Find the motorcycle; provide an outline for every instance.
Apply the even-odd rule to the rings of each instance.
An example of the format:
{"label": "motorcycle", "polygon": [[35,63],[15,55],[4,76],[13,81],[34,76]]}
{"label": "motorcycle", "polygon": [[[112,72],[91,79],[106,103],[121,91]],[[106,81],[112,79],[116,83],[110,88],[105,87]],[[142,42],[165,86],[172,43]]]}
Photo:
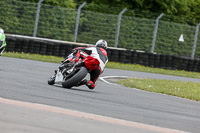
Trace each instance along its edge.
{"label": "motorcycle", "polygon": [[74,86],[78,86],[78,84],[88,75],[86,74],[93,70],[98,68],[100,63],[99,62],[97,59],[90,56],[84,59],[79,58],[79,59],[77,62],[69,61],[69,58],[73,58],[73,54],[70,54],[67,59],[64,60],[58,68],[59,69],[55,70],[55,74],[48,79],[48,83],[49,85],[60,84],[65,88],[70,88]]}

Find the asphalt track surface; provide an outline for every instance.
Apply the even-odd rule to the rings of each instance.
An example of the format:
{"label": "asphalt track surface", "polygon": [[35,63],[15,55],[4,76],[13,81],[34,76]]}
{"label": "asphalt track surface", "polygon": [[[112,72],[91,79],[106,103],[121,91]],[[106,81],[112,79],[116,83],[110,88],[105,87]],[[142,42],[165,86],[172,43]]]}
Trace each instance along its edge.
{"label": "asphalt track surface", "polygon": [[[121,132],[125,133],[138,132],[168,132],[181,131],[197,133],[200,131],[200,102],[190,100],[173,96],[166,95],[139,90],[137,89],[124,87],[113,82],[107,79],[110,76],[122,76],[144,78],[152,78],[200,82],[200,79],[188,78],[173,76],[129,71],[110,69],[105,69],[104,73],[100,77],[110,82],[108,83],[99,79],[96,88],[93,90],[89,90],[86,86],[76,87],[69,89],[65,89],[57,85],[51,86],[47,84],[47,79],[53,74],[53,70],[57,69],[59,64],[11,58],[4,57],[0,57],[0,126],[1,132],[70,132],[74,133],[85,132],[97,133],[104,132]],[[78,111],[73,115],[68,115],[74,111]],[[135,126],[126,126],[129,124]],[[80,117],[76,117],[78,113]]]}

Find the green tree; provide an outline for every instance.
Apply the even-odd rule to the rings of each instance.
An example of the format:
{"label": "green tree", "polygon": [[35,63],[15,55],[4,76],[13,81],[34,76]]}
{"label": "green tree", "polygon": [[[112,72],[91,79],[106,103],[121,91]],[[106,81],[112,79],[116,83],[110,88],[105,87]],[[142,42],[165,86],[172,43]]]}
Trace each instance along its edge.
{"label": "green tree", "polygon": [[77,2],[82,2],[87,1],[85,2],[95,4],[102,5],[106,5],[115,7],[119,7],[123,8],[127,7],[128,9],[145,11],[150,12],[160,13],[164,13],[169,15],[173,15],[185,17],[192,17],[196,19],[199,19],[200,13],[200,0],[108,0],[74,0]]}
{"label": "green tree", "polygon": [[[45,0],[41,3],[50,5],[55,6],[61,6],[69,8],[75,8],[76,7],[76,3],[75,5],[74,0]],[[33,2],[37,3],[40,1],[38,0],[20,0],[22,1],[29,2]]]}
{"label": "green tree", "polygon": [[194,18],[195,18],[200,21],[200,0],[191,0],[191,1],[188,5],[188,6],[190,10],[190,14],[189,15]]}

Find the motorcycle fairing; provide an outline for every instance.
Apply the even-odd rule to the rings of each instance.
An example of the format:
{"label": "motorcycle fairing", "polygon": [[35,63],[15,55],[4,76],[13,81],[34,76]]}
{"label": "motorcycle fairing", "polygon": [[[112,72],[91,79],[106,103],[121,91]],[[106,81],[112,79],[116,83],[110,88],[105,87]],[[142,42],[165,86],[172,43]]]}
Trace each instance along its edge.
{"label": "motorcycle fairing", "polygon": [[56,75],[55,82],[57,84],[62,84],[63,79],[63,75],[60,70],[58,70]]}

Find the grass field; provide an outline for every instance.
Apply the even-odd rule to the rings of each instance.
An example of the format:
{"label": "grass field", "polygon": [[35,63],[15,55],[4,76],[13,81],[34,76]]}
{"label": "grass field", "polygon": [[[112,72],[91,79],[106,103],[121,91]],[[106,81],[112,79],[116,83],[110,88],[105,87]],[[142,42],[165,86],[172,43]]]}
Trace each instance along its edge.
{"label": "grass field", "polygon": [[149,79],[142,79],[130,78],[132,79],[127,79],[119,81],[117,82],[127,87],[135,88],[147,91],[160,93],[170,95],[176,96],[193,100],[200,101],[200,83],[192,82],[175,81],[171,80],[167,80]]}
{"label": "grass field", "polygon": [[[172,95],[193,100],[200,101],[200,83],[192,82],[186,82],[167,80],[147,79],[125,79],[117,82],[121,84],[128,87],[135,88],[148,91]],[[196,72],[191,72],[176,70],[168,70],[156,68],[152,68],[139,65],[129,64],[125,64],[113,62],[108,62],[106,66],[106,68],[119,69],[132,71],[136,71],[154,73],[158,73],[163,74],[180,76],[196,78],[200,78],[200,73]],[[5,57],[10,57],[26,59],[42,61],[47,62],[60,63],[62,62],[60,61],[64,59],[64,57],[60,57],[50,56],[35,54],[15,53],[11,52],[6,52],[2,54]]]}

